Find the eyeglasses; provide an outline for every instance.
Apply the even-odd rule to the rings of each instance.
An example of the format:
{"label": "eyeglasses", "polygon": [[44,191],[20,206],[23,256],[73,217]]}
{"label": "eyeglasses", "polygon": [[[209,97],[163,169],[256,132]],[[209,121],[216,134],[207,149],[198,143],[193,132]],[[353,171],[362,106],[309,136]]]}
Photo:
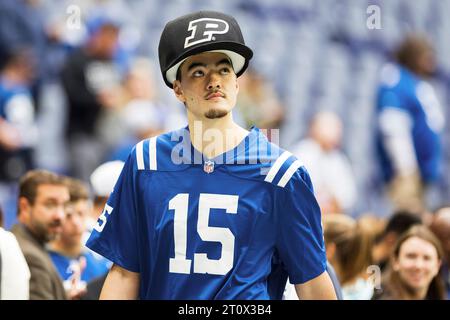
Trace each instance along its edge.
{"label": "eyeglasses", "polygon": [[40,205],[44,207],[47,210],[51,211],[60,209],[66,212],[70,210],[73,210],[72,207],[69,202],[65,202],[63,203],[56,201],[52,200],[48,200],[40,203],[36,203],[36,205]]}

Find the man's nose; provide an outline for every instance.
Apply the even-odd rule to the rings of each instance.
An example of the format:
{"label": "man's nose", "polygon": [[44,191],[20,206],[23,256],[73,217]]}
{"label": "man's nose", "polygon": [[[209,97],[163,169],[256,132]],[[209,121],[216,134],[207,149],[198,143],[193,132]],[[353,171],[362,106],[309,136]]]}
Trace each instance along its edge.
{"label": "man's nose", "polygon": [[54,218],[59,220],[62,221],[65,219],[66,213],[66,209],[64,205],[60,205],[59,207],[58,205],[54,213]]}
{"label": "man's nose", "polygon": [[215,89],[219,89],[221,88],[220,79],[218,75],[214,72],[210,75],[207,88],[209,91]]}

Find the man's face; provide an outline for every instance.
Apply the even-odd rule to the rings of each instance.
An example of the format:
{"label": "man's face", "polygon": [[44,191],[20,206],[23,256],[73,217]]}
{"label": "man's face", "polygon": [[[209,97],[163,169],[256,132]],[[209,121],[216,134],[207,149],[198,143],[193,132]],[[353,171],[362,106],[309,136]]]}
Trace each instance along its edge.
{"label": "man's face", "polygon": [[410,290],[414,291],[418,291],[427,289],[432,280],[438,273],[440,266],[440,260],[436,249],[434,245],[418,237],[411,237],[404,242],[401,246],[398,257],[394,262],[393,267],[395,271],[397,271],[401,279]]}
{"label": "man's face", "polygon": [[76,245],[80,243],[83,234],[86,229],[86,219],[89,215],[91,208],[90,204],[88,200],[79,200],[72,203],[67,207],[66,216],[65,220],[62,225],[62,231],[60,237],[61,241],[68,245]]}
{"label": "man's face", "polygon": [[321,112],[315,116],[311,128],[311,135],[314,140],[316,140],[325,151],[330,151],[334,150],[340,146],[342,138],[342,133],[343,129],[341,120],[335,114],[328,112]]}
{"label": "man's face", "polygon": [[189,57],[181,66],[181,81],[177,80],[174,83],[174,90],[177,97],[181,102],[185,103],[187,110],[197,119],[215,119],[224,117],[232,110],[236,103],[238,88],[237,79],[229,58],[225,54],[219,53],[206,52]]}
{"label": "man's face", "polygon": [[38,186],[37,193],[34,204],[30,205],[26,199],[24,216],[26,225],[36,237],[42,241],[47,242],[54,239],[62,230],[62,226],[65,216],[65,211],[70,199],[68,188],[63,185],[58,185],[45,184]]}
{"label": "man's face", "polygon": [[110,25],[106,25],[102,27],[94,37],[94,41],[96,42],[96,48],[98,49],[98,53],[101,58],[105,58],[109,59],[109,58],[113,57],[115,51],[117,46],[118,40],[119,30],[117,27]]}
{"label": "man's face", "polygon": [[436,68],[436,62],[434,54],[434,51],[431,49],[427,49],[422,51],[418,56],[416,60],[417,68],[418,73],[424,76],[429,76],[433,74],[435,72]]}

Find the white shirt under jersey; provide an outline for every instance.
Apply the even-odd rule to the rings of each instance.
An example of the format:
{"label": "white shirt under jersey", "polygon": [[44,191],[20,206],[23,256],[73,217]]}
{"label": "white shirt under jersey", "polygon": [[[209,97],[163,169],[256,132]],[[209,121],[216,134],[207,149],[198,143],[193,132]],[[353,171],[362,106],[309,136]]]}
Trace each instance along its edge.
{"label": "white shirt under jersey", "polygon": [[351,210],[356,201],[356,184],[349,159],[339,150],[335,150],[327,152],[323,150],[317,142],[312,139],[307,138],[294,145],[291,149],[293,154],[304,162],[305,166],[308,170],[316,194],[324,193],[334,197],[345,211]]}

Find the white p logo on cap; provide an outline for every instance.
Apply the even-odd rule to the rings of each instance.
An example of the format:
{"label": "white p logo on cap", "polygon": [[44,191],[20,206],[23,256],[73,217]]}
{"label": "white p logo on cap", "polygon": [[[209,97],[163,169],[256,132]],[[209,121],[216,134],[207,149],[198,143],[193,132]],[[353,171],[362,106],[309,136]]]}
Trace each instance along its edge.
{"label": "white p logo on cap", "polygon": [[212,40],[214,34],[223,34],[227,33],[229,29],[229,24],[225,21],[220,19],[208,18],[202,18],[195,20],[189,22],[188,31],[192,31],[190,36],[188,36],[185,40],[184,48],[187,48],[193,45],[200,43],[206,42]]}

